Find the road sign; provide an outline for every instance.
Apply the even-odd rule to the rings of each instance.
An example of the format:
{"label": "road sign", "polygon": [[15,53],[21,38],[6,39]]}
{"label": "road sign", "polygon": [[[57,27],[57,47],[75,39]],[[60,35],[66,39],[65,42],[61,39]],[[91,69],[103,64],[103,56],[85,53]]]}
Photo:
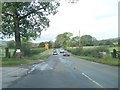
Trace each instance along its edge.
{"label": "road sign", "polygon": [[48,46],[50,45],[46,43],[45,45],[45,49],[46,49],[50,48]]}

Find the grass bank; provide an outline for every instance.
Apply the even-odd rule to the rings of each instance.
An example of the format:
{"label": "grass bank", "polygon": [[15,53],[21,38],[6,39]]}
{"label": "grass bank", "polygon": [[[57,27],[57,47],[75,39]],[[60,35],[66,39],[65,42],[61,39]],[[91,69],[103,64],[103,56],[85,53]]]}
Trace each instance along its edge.
{"label": "grass bank", "polygon": [[[100,46],[86,46],[88,47],[83,47],[83,49],[77,50],[79,49],[71,48],[67,50],[70,51],[71,54],[76,57],[82,59],[91,61],[105,64],[115,66],[120,66],[120,60],[118,58],[114,59],[116,58],[112,58],[111,53],[113,50],[114,49],[116,49],[118,52],[118,47],[105,47],[100,49]],[[99,52],[104,51],[104,49],[107,54],[105,55],[99,54]]]}
{"label": "grass bank", "polygon": [[39,53],[39,54],[28,57],[24,57],[23,59],[19,60],[17,60],[13,58],[7,59],[9,58],[2,58],[2,66],[16,66],[24,64],[30,64],[44,61],[45,60],[50,56],[52,50],[51,49],[47,49],[49,50],[45,50],[44,52]]}
{"label": "grass bank", "polygon": [[87,56],[80,56],[72,54],[73,56],[78,58],[91,61],[104,64],[115,66],[120,66],[120,64],[119,59],[115,59],[110,57],[111,56],[107,56],[103,58],[99,58]]}

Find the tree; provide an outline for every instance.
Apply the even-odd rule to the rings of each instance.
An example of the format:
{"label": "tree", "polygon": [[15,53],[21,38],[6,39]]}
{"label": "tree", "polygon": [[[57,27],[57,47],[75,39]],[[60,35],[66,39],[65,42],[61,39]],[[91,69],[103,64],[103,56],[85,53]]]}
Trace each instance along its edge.
{"label": "tree", "polygon": [[53,48],[53,43],[54,42],[50,41],[48,43],[50,49]]}
{"label": "tree", "polygon": [[80,40],[79,36],[76,36],[74,37],[70,40],[71,45],[70,43],[71,48],[72,47],[78,47],[79,45],[79,40]]}
{"label": "tree", "polygon": [[54,1],[50,1],[52,2],[3,2],[2,5],[2,29],[3,29],[0,33],[2,37],[1,38],[7,37],[11,38],[10,37],[14,36],[15,38],[16,49],[21,49],[21,39],[24,38],[28,40],[31,36],[34,39],[39,35],[41,34],[41,31],[47,29],[49,26],[49,22],[50,22],[48,18],[46,17],[50,14],[54,14],[53,15],[57,13],[57,9],[59,5],[59,3]]}
{"label": "tree", "polygon": [[65,32],[65,33],[57,35],[55,43],[55,47],[62,47],[66,49],[66,48],[70,46],[70,38],[73,34],[69,32]]}
{"label": "tree", "polygon": [[85,46],[93,46],[94,45],[94,41],[96,41],[96,38],[95,38],[90,35],[83,35],[83,37],[82,35],[80,40],[82,45]]}
{"label": "tree", "polygon": [[108,40],[102,40],[98,41],[101,43],[99,43],[100,47],[102,45],[109,45],[113,46],[114,45],[112,41]]}
{"label": "tree", "polygon": [[45,47],[45,42],[41,42],[41,44],[40,42],[38,47],[43,48]]}

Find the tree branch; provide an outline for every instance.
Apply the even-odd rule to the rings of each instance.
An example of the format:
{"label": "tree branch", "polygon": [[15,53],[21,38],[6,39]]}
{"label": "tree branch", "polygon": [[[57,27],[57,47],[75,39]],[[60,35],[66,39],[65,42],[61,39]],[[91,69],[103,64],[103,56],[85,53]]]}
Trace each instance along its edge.
{"label": "tree branch", "polygon": [[19,21],[20,20],[27,17],[29,15],[38,11],[42,9],[43,9],[45,8],[41,8],[37,10],[32,10],[32,11],[23,16],[19,17]]}
{"label": "tree branch", "polygon": [[8,16],[9,15],[13,17],[15,15],[13,15],[9,13],[2,13],[6,16]]}

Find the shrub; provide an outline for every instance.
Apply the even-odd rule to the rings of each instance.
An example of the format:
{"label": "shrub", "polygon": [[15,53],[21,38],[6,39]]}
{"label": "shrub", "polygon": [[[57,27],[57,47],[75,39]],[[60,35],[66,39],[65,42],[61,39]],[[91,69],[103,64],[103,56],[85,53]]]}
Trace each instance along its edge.
{"label": "shrub", "polygon": [[106,47],[96,47],[98,48],[89,49],[83,50],[83,51],[82,55],[87,56],[89,56],[101,58],[103,57],[103,54],[99,52],[104,52],[109,53],[109,49]]}
{"label": "shrub", "polygon": [[7,43],[7,47],[11,49],[15,49],[15,42],[16,41],[12,40]]}
{"label": "shrub", "polygon": [[81,46],[81,48],[69,49],[67,49],[67,51],[72,53],[73,54],[78,55],[82,54],[83,48]]}
{"label": "shrub", "polygon": [[88,56],[102,58],[103,56],[103,54],[99,52],[104,52],[109,53],[109,49],[106,47],[98,47],[96,48],[84,49],[80,48],[70,49],[67,50],[72,53],[72,54],[84,56]]}
{"label": "shrub", "polygon": [[21,50],[24,54],[24,56],[30,56],[31,54],[32,43],[28,42],[24,42],[24,40],[21,44]]}
{"label": "shrub", "polygon": [[31,49],[31,55],[39,54],[40,53],[46,50],[43,48],[33,48],[35,49]]}

